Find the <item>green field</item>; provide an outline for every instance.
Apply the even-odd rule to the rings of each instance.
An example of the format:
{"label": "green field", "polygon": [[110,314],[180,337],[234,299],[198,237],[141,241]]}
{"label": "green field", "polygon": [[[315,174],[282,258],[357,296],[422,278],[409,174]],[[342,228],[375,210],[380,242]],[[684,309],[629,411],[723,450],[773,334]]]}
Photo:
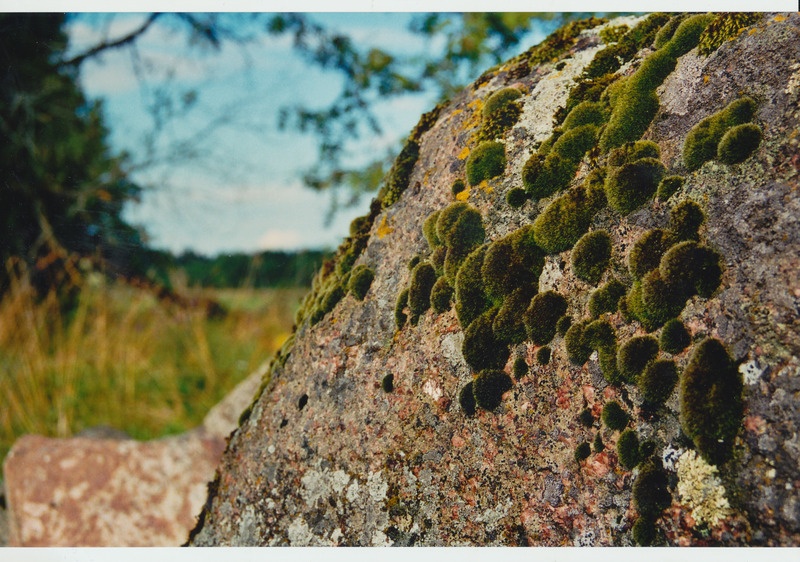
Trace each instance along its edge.
{"label": "green field", "polygon": [[[0,303],[0,394],[4,406],[0,410],[0,463],[17,437],[27,433],[66,437],[93,426],[105,425],[120,429],[138,439],[148,439],[182,432],[198,425],[210,408],[222,399],[226,393],[272,355],[290,334],[296,309],[307,289],[235,289],[191,291],[186,294],[195,305],[178,305],[156,299],[150,292],[124,284],[105,281],[100,276],[83,285],[77,307],[66,316],[61,314],[54,294],[43,300],[34,299],[31,288],[17,281]],[[203,301],[213,298],[229,311],[221,316],[207,314]]]}

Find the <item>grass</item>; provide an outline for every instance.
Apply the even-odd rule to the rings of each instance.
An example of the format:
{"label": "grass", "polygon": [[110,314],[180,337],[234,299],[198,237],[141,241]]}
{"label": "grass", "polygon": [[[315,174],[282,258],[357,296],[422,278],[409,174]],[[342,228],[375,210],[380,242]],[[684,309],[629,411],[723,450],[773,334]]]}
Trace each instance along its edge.
{"label": "grass", "polygon": [[61,313],[55,295],[37,301],[29,285],[17,278],[0,303],[0,393],[4,405],[0,410],[0,463],[15,440],[26,432],[66,438],[92,426],[105,425],[123,430],[136,439],[150,439],[182,432],[200,424],[206,413],[236,385],[272,355],[289,336],[298,302],[307,289],[230,289],[189,293],[197,302],[213,297],[229,311],[224,317],[208,316],[202,306],[186,307],[159,301],[148,291],[96,278],[90,279],[80,293],[76,308],[66,315]]}

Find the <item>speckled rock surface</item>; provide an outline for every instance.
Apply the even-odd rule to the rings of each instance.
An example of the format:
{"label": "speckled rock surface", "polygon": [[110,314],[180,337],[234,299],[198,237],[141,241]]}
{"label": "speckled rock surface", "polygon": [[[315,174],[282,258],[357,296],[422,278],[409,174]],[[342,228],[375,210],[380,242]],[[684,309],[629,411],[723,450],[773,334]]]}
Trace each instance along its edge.
{"label": "speckled rock surface", "polygon": [[[643,410],[636,386],[610,386],[601,374],[596,353],[583,367],[569,364],[560,335],[552,343],[552,360],[542,367],[534,359],[537,347],[528,342],[513,347],[507,373],[517,356],[524,356],[531,370],[513,384],[498,409],[467,417],[459,406],[458,393],[474,374],[461,355],[463,333],[454,312],[422,314],[417,325],[395,328],[394,307],[398,293],[409,285],[408,260],[429,251],[421,230],[424,218],[452,202],[451,184],[464,176],[465,157],[473,147],[483,99],[500,88],[513,85],[524,91],[522,117],[504,138],[508,163],[504,175],[470,189],[466,200],[481,212],[489,242],[533,221],[552,198],[511,209],[505,201],[506,192],[521,185],[521,168],[536,146],[550,134],[553,112],[566,101],[572,82],[603,46],[596,28],[581,35],[564,59],[523,70],[512,63],[501,67],[453,99],[423,138],[406,193],[375,220],[367,248],[357,261],[375,269],[375,279],[363,302],[348,295],[317,324],[301,323],[285,364],[276,363],[267,386],[230,442],[191,542],[196,545],[629,545],[636,514],[631,489],[640,469],[627,470],[619,462],[615,447],[619,434],[600,424],[602,405],[617,399],[632,416],[640,441],[654,440],[667,474],[673,503],[655,521],[661,542],[676,545],[800,545],[800,220],[798,132],[800,125],[800,15],[769,15],[706,58],[691,49],[657,90],[661,108],[643,137],[657,142],[668,174],[684,175],[687,184],[666,202],[653,201],[623,218],[607,208],[595,215],[591,228],[606,228],[614,242],[609,275],[630,283],[626,257],[634,241],[647,229],[666,226],[671,207],[688,198],[701,204],[708,216],[700,236],[723,256],[725,267],[721,285],[711,298],[692,297],[679,316],[696,342],[706,336],[720,339],[737,362],[744,381],[745,413],[731,460],[717,468],[729,507],[713,525],[701,525],[689,505],[696,500],[676,493],[676,460],[691,444],[680,430],[677,391],[654,417]],[[755,122],[763,128],[764,142],[746,162],[729,166],[712,161],[691,173],[682,165],[681,148],[689,129],[745,92],[758,100]],[[583,319],[592,287],[574,276],[568,251],[547,258],[538,290],[554,289],[567,297],[570,316]],[[637,322],[626,322],[619,312],[607,316],[621,339],[646,333]],[[606,448],[577,463],[575,446],[599,434]],[[618,72],[632,74],[652,48],[645,48]],[[578,185],[593,165],[586,155],[571,185]],[[577,416],[586,407],[594,414],[593,427],[582,426]],[[671,358],[683,370],[691,354],[692,346]],[[380,382],[387,373],[394,374],[394,392],[383,392]]]}

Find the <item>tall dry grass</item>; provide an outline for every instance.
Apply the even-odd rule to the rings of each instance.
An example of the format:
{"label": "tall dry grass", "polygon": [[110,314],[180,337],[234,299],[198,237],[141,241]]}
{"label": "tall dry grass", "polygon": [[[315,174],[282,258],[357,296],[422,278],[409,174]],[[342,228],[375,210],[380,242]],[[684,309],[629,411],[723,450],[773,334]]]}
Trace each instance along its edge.
{"label": "tall dry grass", "polygon": [[199,424],[207,411],[233,387],[273,353],[288,336],[302,289],[230,290],[216,295],[231,311],[223,318],[208,318],[203,308],[191,309],[159,301],[149,292],[120,283],[107,282],[98,276],[90,279],[81,290],[76,307],[66,315],[62,314],[55,293],[39,301],[24,278],[16,278],[0,303],[0,462],[16,438],[26,433],[66,437],[96,425],[108,425],[125,431],[135,438],[146,439],[183,431]]}

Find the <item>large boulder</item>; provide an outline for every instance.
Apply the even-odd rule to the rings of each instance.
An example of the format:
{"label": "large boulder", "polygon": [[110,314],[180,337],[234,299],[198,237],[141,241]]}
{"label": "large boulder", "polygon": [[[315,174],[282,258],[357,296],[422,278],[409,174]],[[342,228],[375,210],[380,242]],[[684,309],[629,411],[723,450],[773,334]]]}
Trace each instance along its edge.
{"label": "large boulder", "polygon": [[[756,16],[645,17],[570,25],[522,55],[495,69],[419,121],[368,216],[357,221],[334,261],[324,266],[300,314],[293,340],[276,356],[262,390],[230,441],[190,541],[193,545],[611,545],[648,544],[797,545],[800,541],[800,318],[800,198],[798,194],[798,125],[800,101],[800,14],[764,14]],[[375,277],[352,292],[351,270],[363,264]],[[571,249],[586,231],[607,231],[581,242],[580,254]],[[434,292],[435,310],[426,306],[427,292]],[[611,240],[610,260],[598,249]],[[466,190],[453,189],[455,181],[467,179]],[[453,305],[446,286],[456,287]]]}

